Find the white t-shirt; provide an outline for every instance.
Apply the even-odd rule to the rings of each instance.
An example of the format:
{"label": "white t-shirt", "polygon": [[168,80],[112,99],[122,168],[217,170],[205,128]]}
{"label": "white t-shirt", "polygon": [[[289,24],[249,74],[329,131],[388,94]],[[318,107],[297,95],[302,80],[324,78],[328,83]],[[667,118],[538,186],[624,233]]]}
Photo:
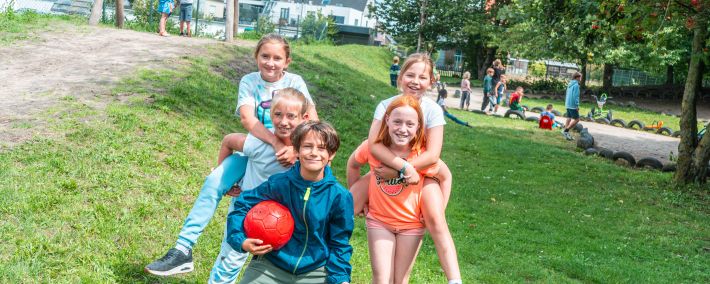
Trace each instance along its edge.
{"label": "white t-shirt", "polygon": [[[424,122],[427,129],[429,129],[437,126],[441,126],[446,124],[442,108],[435,102],[431,99],[427,97],[422,97],[420,101],[420,105],[424,116]],[[390,103],[401,95],[398,95],[382,101],[377,105],[375,112],[374,119],[382,121],[384,117],[386,110]]]}
{"label": "white t-shirt", "polygon": [[276,82],[267,82],[262,79],[259,72],[252,72],[242,77],[239,84],[238,100],[235,113],[238,117],[240,106],[247,105],[254,107],[256,116],[267,129],[273,128],[270,117],[270,108],[266,108],[262,107],[262,102],[270,102],[276,91],[289,87],[294,88],[302,92],[311,105],[315,105],[309,93],[306,85],[303,79],[298,75],[291,73],[285,72],[282,78]]}
{"label": "white t-shirt", "polygon": [[243,152],[248,158],[245,175],[241,181],[240,186],[243,190],[252,190],[267,180],[272,175],[284,172],[289,169],[284,167],[277,161],[273,147],[250,134],[248,134],[243,147]]}

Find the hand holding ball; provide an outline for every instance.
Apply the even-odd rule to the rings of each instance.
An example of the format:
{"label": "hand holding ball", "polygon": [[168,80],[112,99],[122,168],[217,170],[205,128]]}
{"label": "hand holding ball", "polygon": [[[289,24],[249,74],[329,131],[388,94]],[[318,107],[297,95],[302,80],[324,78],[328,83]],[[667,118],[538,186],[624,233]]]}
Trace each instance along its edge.
{"label": "hand holding ball", "polygon": [[264,241],[261,245],[271,245],[275,251],[283,247],[290,239],[293,233],[294,227],[294,220],[288,208],[275,201],[267,200],[259,203],[248,212],[244,221],[244,226],[245,232],[248,238],[257,239]]}

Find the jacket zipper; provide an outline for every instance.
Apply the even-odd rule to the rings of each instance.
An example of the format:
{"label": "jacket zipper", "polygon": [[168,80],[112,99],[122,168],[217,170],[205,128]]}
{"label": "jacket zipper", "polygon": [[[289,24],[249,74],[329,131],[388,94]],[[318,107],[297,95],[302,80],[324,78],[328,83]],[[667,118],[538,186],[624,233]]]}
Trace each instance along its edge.
{"label": "jacket zipper", "polygon": [[306,229],[306,238],[303,250],[297,262],[293,271],[293,274],[296,274],[297,269],[300,262],[306,251],[309,237],[309,229],[306,218],[306,211],[307,203],[309,199],[311,188],[312,187],[307,187],[306,194],[305,192],[304,199],[304,205],[302,215],[303,213],[303,219]]}

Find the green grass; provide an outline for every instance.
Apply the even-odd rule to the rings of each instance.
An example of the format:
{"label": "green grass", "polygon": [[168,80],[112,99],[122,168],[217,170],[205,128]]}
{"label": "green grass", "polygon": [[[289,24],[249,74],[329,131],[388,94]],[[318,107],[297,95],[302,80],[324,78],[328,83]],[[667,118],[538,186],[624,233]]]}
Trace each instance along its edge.
{"label": "green grass", "polygon": [[[251,50],[219,45],[200,58],[174,62],[179,66],[169,70],[143,70],[125,79],[112,93],[118,100],[100,112],[69,98],[46,115],[59,139],[36,138],[0,154],[0,240],[0,282],[103,283],[205,282],[222,238],[227,204],[223,201],[215,217],[194,248],[196,271],[187,275],[163,279],[146,275],[141,269],[171,247],[209,169],[214,166],[222,134],[243,130],[233,114],[239,77],[253,70]],[[473,130],[448,123],[442,157],[454,172],[453,196],[446,213],[458,250],[461,269],[466,283],[547,282],[708,283],[710,275],[707,189],[673,189],[669,174],[621,168],[600,158],[583,156],[555,132],[537,129],[532,123],[478,115],[453,110],[454,114],[474,125]],[[385,49],[357,46],[295,46],[290,71],[303,75],[315,100],[321,118],[334,124],[343,141],[332,167],[341,182],[345,182],[345,161],[360,141],[365,138],[376,103],[394,93],[387,72],[391,55]],[[445,283],[431,239],[426,238],[412,273],[411,283]],[[371,277],[363,219],[357,219],[353,240],[353,283],[368,283]]]}
{"label": "green grass", "polygon": [[[636,107],[619,106],[607,104],[603,107],[607,110],[611,110],[613,115],[613,119],[622,119],[628,123],[632,120],[638,120],[649,126],[655,121],[663,121],[663,126],[669,127],[675,131],[680,129],[680,118],[673,115],[664,114]],[[545,108],[549,104],[553,104],[553,108],[564,114],[565,110],[565,102],[562,100],[542,99],[530,98],[524,98],[523,103],[521,104],[528,105],[530,108],[539,106]],[[597,107],[595,103],[580,103],[580,115],[585,116],[590,112],[592,107]],[[705,126],[700,121],[698,124],[700,130]]]}
{"label": "green grass", "polygon": [[0,12],[0,46],[8,45],[15,42],[23,40],[34,40],[39,38],[38,32],[52,32],[61,30],[64,27],[70,25],[74,26],[86,24],[86,19],[78,16],[62,15],[51,15],[39,14],[33,11],[18,12],[10,11]]}

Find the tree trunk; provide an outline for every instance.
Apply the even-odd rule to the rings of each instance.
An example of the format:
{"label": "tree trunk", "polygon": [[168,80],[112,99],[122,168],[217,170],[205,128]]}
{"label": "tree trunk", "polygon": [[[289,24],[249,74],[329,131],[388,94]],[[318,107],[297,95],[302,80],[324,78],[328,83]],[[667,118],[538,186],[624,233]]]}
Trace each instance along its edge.
{"label": "tree trunk", "polygon": [[667,65],[666,72],[666,78],[665,85],[673,85],[674,79],[674,69],[672,65]]}
{"label": "tree trunk", "polygon": [[481,54],[481,58],[479,58],[479,64],[478,68],[479,78],[481,80],[485,77],[487,69],[492,66],[492,63],[495,58],[495,55],[497,51],[497,47],[493,47],[489,48],[483,47],[483,51]]}
{"label": "tree trunk", "polygon": [[613,87],[613,71],[614,65],[605,63],[603,66],[603,84],[602,89],[607,92]]}
{"label": "tree trunk", "polygon": [[417,53],[419,53],[422,47],[422,43],[423,39],[422,40],[423,35],[423,31],[425,23],[425,13],[427,4],[427,0],[423,0],[422,5],[420,9],[420,25],[418,31]]}
{"label": "tree trunk", "polygon": [[235,38],[238,34],[239,14],[239,0],[234,0],[234,20],[233,31]]}
{"label": "tree trunk", "polygon": [[[696,105],[699,82],[702,78],[701,58],[704,46],[707,36],[707,19],[700,17],[695,17],[698,21],[694,31],[690,63],[684,90],[681,111],[681,119],[680,124],[681,138],[678,151],[677,169],[674,177],[675,181],[681,184],[687,184],[696,181],[704,182],[705,177],[696,176],[701,172],[705,173],[707,166],[708,150],[710,134],[704,136],[702,140],[703,146],[696,148],[698,144],[697,137],[697,120]],[[704,159],[705,164],[702,163]]]}
{"label": "tree trunk", "polygon": [[100,20],[103,8],[103,0],[95,0],[92,7],[91,12],[91,14],[89,20],[89,25],[94,26],[96,26]]}
{"label": "tree trunk", "polygon": [[226,1],[225,22],[225,42],[229,42],[233,40],[234,31],[233,33],[234,15],[234,1],[232,0],[228,0]]}
{"label": "tree trunk", "polygon": [[116,0],[115,20],[115,24],[118,28],[122,29],[124,25],[124,9],[123,0]]}

